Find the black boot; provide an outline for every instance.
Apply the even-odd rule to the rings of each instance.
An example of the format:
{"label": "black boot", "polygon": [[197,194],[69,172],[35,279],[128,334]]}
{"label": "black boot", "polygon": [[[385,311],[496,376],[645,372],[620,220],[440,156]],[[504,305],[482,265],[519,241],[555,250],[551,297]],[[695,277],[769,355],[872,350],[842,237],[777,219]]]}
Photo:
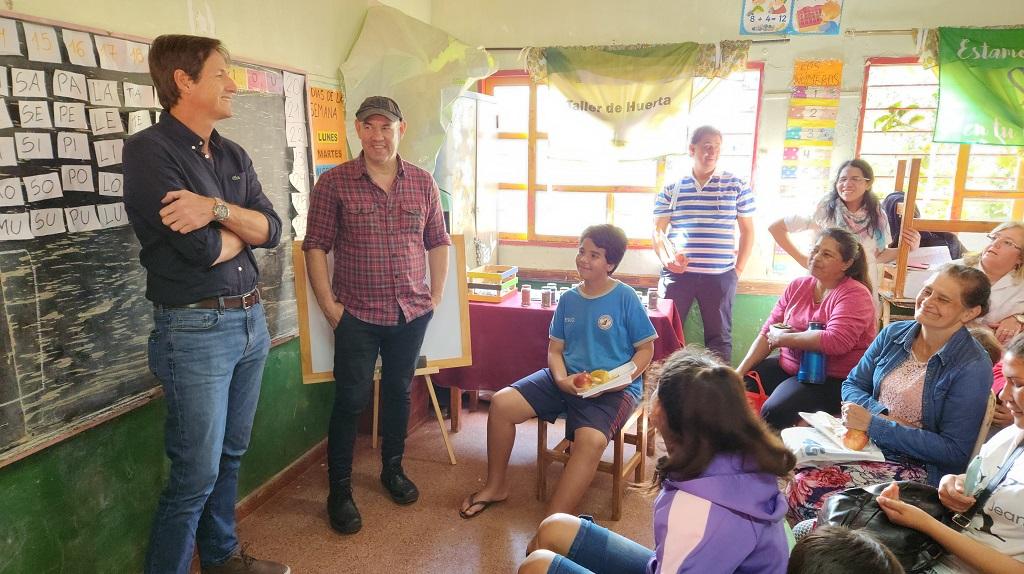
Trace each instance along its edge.
{"label": "black boot", "polygon": [[347,478],[331,484],[327,505],[328,514],[331,527],[336,531],[343,534],[352,534],[358,532],[362,526],[361,517],[352,496],[351,479]]}
{"label": "black boot", "polygon": [[401,457],[396,457],[384,462],[380,478],[382,483],[388,491],[391,497],[396,503],[404,505],[414,503],[418,498],[419,492],[415,485],[404,473],[401,464]]}

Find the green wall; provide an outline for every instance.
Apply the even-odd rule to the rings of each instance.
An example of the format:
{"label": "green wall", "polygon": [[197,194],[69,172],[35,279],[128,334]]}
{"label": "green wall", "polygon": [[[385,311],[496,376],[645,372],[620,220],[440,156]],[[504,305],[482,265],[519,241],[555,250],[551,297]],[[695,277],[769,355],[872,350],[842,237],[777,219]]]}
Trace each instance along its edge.
{"label": "green wall", "polygon": [[[733,308],[733,338],[732,365],[738,365],[742,360],[761,327],[762,327],[779,297],[772,295],[742,295],[737,295]],[[695,303],[687,315],[684,324],[684,335],[688,344],[699,344],[703,346],[704,337],[702,325],[697,307]]]}
{"label": "green wall", "polygon": [[[156,501],[165,479],[168,465],[162,446],[165,411],[162,398],[0,470],[0,573],[119,573],[140,571]],[[240,496],[246,495],[306,452],[325,436],[332,397],[332,384],[302,385],[299,366],[299,345],[296,339],[270,350],[249,453],[244,458],[240,480]]]}

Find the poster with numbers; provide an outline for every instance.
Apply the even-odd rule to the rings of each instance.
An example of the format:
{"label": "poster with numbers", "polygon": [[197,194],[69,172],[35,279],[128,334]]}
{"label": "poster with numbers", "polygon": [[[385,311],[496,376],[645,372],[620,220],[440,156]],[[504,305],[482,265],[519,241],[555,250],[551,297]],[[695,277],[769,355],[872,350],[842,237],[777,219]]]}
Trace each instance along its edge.
{"label": "poster with numbers", "polygon": [[840,30],[840,22],[843,0],[744,0],[741,14],[740,33],[744,35],[776,34],[795,35],[837,35]]}
{"label": "poster with numbers", "polygon": [[[830,165],[840,98],[842,67],[842,60],[821,60],[805,61],[799,60],[795,62],[784,143],[779,197],[785,205],[801,205],[807,212],[798,215],[809,215],[831,184],[830,177]],[[773,268],[780,273],[800,269],[784,251],[777,248],[773,258]]]}

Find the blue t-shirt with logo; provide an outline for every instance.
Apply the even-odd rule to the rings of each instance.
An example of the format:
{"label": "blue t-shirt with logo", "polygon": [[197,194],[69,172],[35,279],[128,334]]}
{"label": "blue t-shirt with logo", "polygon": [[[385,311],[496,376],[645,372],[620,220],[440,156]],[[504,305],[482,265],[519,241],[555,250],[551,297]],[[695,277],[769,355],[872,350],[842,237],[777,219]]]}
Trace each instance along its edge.
{"label": "blue t-shirt with logo", "polygon": [[[614,279],[614,286],[605,294],[595,297],[584,295],[577,286],[563,294],[558,303],[549,331],[549,337],[564,343],[563,359],[569,374],[602,369],[611,370],[630,361],[637,346],[657,338],[656,332],[639,298],[633,289]],[[641,389],[639,378],[627,389],[638,397]]]}

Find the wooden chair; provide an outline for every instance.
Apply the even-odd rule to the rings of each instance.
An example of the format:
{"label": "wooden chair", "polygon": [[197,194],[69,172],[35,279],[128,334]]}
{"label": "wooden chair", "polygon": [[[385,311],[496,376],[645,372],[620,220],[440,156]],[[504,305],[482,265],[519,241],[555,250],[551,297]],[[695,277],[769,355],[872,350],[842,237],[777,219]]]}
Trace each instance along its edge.
{"label": "wooden chair", "polygon": [[[418,368],[414,373],[414,378],[420,375],[424,378],[430,398],[441,432],[443,441],[451,464],[457,465],[456,459],[449,438],[448,432],[441,413],[431,375],[439,372],[439,368],[433,367]],[[378,448],[378,437],[380,400],[380,381],[381,373],[379,368],[374,370],[373,385],[373,399],[371,440],[373,449]]]}
{"label": "wooden chair", "polygon": [[972,459],[979,454],[981,448],[988,437],[994,415],[997,402],[997,396],[993,393],[989,393],[987,405],[985,413],[971,456]]}
{"label": "wooden chair", "polygon": [[[969,146],[961,146],[959,154],[950,216],[949,220],[916,218],[917,196],[921,164],[921,158],[914,158],[910,163],[907,189],[903,206],[902,227],[908,229],[914,229],[919,231],[988,233],[1000,223],[995,221],[976,221],[960,219],[965,199],[1000,198],[1008,193],[1004,192],[973,190],[965,189]],[[899,240],[897,262],[885,265],[879,295],[882,305],[881,323],[883,327],[890,323],[893,309],[913,310],[915,293],[904,293],[910,246]],[[907,160],[900,160],[897,165],[894,187],[896,191],[904,191],[904,178],[907,173]],[[1024,187],[1024,176],[1017,184]]]}
{"label": "wooden chair", "polygon": [[[646,468],[646,456],[654,451],[655,428],[650,424],[646,398],[642,400],[621,428],[616,431],[613,437],[613,461],[601,460],[597,471],[612,474],[612,520],[620,520],[625,483],[629,474],[633,472],[633,482],[639,482],[643,480]],[[548,448],[547,434],[548,423],[538,418],[537,497],[541,502],[547,499],[547,468],[553,462],[559,462],[564,465],[569,459],[572,443],[567,439],[563,439],[553,448]],[[628,459],[625,458],[625,444],[634,445],[634,451]]]}

